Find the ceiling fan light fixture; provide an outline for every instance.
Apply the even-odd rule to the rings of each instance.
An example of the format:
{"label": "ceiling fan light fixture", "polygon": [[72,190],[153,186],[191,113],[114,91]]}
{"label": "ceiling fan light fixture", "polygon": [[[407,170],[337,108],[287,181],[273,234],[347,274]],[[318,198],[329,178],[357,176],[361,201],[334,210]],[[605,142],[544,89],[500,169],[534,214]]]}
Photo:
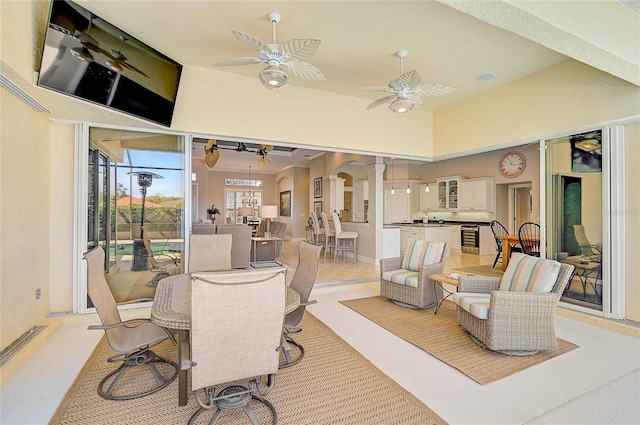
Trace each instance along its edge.
{"label": "ceiling fan light fixture", "polygon": [[70,49],[70,52],[73,57],[81,61],[87,62],[91,62],[95,61],[93,56],[90,52],[87,47],[83,46],[79,47],[75,47]]}
{"label": "ceiling fan light fixture", "polygon": [[269,66],[262,70],[259,74],[259,78],[262,83],[266,88],[271,89],[278,88],[284,86],[289,80],[288,75],[277,67]]}
{"label": "ceiling fan light fixture", "polygon": [[108,68],[113,71],[117,73],[122,73],[123,69],[122,67],[117,61],[107,60],[105,63]]}
{"label": "ceiling fan light fixture", "polygon": [[404,98],[400,98],[393,102],[389,105],[389,109],[395,113],[406,113],[411,112],[414,108],[414,104],[411,100]]}
{"label": "ceiling fan light fixture", "polygon": [[589,139],[585,139],[577,143],[577,146],[582,149],[587,150],[591,150],[596,149],[601,147],[601,142],[596,139],[591,138]]}

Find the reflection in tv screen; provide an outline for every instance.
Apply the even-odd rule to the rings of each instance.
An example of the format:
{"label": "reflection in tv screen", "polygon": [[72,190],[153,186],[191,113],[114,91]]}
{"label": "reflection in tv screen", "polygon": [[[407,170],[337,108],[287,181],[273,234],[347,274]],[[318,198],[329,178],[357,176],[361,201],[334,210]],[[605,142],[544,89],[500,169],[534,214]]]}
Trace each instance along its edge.
{"label": "reflection in tv screen", "polygon": [[52,2],[37,85],[62,93],[98,104],[170,127],[182,68],[183,66],[80,6],[68,0],[56,0]]}

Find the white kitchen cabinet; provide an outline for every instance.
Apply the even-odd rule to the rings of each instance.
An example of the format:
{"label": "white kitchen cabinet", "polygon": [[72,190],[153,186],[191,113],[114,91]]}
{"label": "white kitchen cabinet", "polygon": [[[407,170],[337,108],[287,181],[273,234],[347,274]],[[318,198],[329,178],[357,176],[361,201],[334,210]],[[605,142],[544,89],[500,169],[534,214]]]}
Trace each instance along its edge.
{"label": "white kitchen cabinet", "polygon": [[450,227],[450,247],[451,251],[456,252],[461,252],[461,226],[457,225],[454,225]]}
{"label": "white kitchen cabinet", "polygon": [[406,226],[401,228],[400,233],[400,248],[401,254],[404,254],[409,240],[412,239],[416,240],[417,239],[425,239],[424,231],[421,228]]}
{"label": "white kitchen cabinet", "polygon": [[[420,211],[435,210],[438,208],[437,183],[433,183],[429,184],[421,184],[419,188],[420,194]],[[425,191],[428,186],[429,191]]]}
{"label": "white kitchen cabinet", "polygon": [[497,247],[496,241],[490,226],[480,226],[479,245],[479,255],[486,255],[495,254]]}
{"label": "white kitchen cabinet", "polygon": [[457,210],[459,207],[458,200],[459,202],[459,184],[462,178],[458,177],[448,177],[448,178],[437,179],[437,209],[442,210]]}
{"label": "white kitchen cabinet", "polygon": [[459,208],[462,210],[472,210],[493,212],[495,208],[495,182],[493,178],[483,178],[481,179],[469,179],[461,180],[459,184]]}
{"label": "white kitchen cabinet", "polygon": [[429,241],[438,241],[446,243],[445,258],[450,256],[451,247],[450,226],[431,226],[424,228],[425,232],[425,239]]}
{"label": "white kitchen cabinet", "polygon": [[385,190],[384,197],[384,224],[388,224],[402,222],[409,222],[411,214],[410,204],[411,200],[411,195],[402,190],[397,190],[392,195],[390,190]]}
{"label": "white kitchen cabinet", "polygon": [[392,258],[397,257],[401,255],[400,245],[401,235],[400,228],[397,227],[393,228],[383,227],[383,237],[382,258]]}
{"label": "white kitchen cabinet", "polygon": [[400,246],[401,254],[404,254],[409,240],[413,239],[433,241],[439,241],[447,243],[445,254],[445,258],[450,256],[450,226],[431,226],[425,227],[405,226],[401,228],[400,235]]}

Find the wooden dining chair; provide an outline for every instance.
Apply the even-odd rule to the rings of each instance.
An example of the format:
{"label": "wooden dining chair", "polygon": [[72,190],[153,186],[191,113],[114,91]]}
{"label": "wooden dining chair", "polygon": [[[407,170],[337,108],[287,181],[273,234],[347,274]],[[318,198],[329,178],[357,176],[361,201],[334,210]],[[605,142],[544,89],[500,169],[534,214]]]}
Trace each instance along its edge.
{"label": "wooden dining chair", "polygon": [[536,223],[530,222],[525,222],[520,226],[518,234],[523,253],[533,256],[540,257],[540,225]]}
{"label": "wooden dining chair", "polygon": [[[492,220],[490,223],[490,227],[492,231],[494,236],[494,240],[496,241],[497,249],[496,256],[492,268],[495,268],[497,261],[501,258],[502,254],[502,245],[503,241],[495,236],[508,235],[508,231],[503,224],[496,220]],[[521,252],[521,248],[514,244],[510,244],[511,252]]]}

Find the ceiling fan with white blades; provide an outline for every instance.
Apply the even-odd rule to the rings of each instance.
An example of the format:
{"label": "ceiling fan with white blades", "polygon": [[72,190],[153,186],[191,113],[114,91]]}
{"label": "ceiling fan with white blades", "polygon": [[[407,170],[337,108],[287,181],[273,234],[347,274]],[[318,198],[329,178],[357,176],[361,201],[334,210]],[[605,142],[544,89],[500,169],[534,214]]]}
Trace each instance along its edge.
{"label": "ceiling fan with white blades", "polygon": [[219,62],[215,66],[232,66],[264,63],[269,66],[260,71],[259,78],[263,85],[269,89],[282,87],[288,82],[289,76],[285,71],[290,72],[294,77],[315,81],[326,80],[324,74],[316,67],[303,59],[307,58],[315,53],[321,44],[321,40],[315,39],[292,39],[278,45],[276,41],[276,27],[281,18],[278,13],[272,12],[267,17],[272,24],[273,36],[273,42],[268,44],[248,34],[232,29],[232,32],[240,42],[259,53],[258,57],[242,57]]}
{"label": "ceiling fan with white blades", "polygon": [[380,91],[393,93],[377,100],[368,105],[367,110],[369,110],[383,104],[390,102],[389,109],[397,113],[406,113],[411,112],[415,107],[420,108],[422,104],[422,96],[432,96],[446,94],[457,89],[453,86],[435,83],[426,83],[422,84],[422,77],[416,70],[404,73],[404,59],[407,55],[407,51],[401,50],[395,54],[401,61],[401,75],[396,79],[389,82],[388,86],[373,86],[363,87],[362,90]]}

